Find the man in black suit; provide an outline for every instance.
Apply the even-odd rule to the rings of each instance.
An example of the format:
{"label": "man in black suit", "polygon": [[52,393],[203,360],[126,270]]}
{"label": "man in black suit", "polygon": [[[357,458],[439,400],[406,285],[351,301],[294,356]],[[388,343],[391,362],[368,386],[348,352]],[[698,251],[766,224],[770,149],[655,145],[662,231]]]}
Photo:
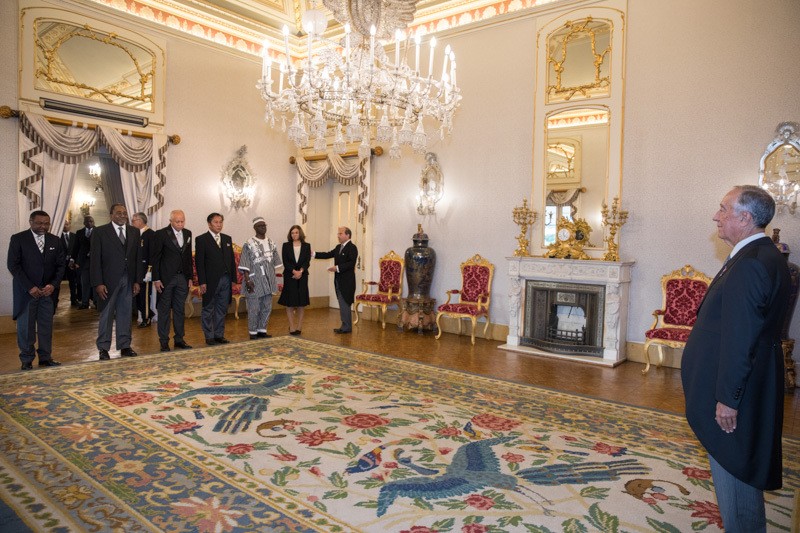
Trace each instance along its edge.
{"label": "man in black suit", "polygon": [[[80,292],[79,277],[73,268],[65,268],[65,277],[68,282],[69,290],[69,295],[70,305],[76,306],[80,304]],[[62,233],[60,238],[63,249],[66,255],[65,260],[67,265],[70,263],[72,246],[75,241],[76,234],[70,231],[70,224],[69,220],[65,220]],[[58,297],[56,297],[56,307],[58,303]]]}
{"label": "man in black suit", "polygon": [[90,299],[94,299],[92,286],[90,280],[90,259],[91,235],[94,230],[94,218],[88,215],[84,217],[84,228],[76,233],[73,245],[69,253],[70,257],[69,268],[77,272],[81,287],[81,299],[77,309],[88,309]]}
{"label": "man in black suit", "polygon": [[220,213],[211,213],[207,218],[209,231],[197,237],[195,243],[195,264],[197,272],[199,287],[199,291],[202,297],[201,325],[207,345],[225,344],[229,342],[224,336],[225,318],[232,296],[232,283],[236,278],[236,267],[231,237],[222,233],[224,218]]}
{"label": "man in black suit", "polygon": [[175,210],[170,213],[170,224],[156,232],[152,245],[151,254],[152,277],[154,286],[159,294],[157,302],[158,334],[162,353],[170,351],[169,342],[170,320],[174,321],[174,348],[187,349],[192,347],[184,342],[184,307],[188,292],[189,284],[193,274],[191,232],[185,228],[185,213],[180,210]]}
{"label": "man in black suit", "polygon": [[113,326],[116,322],[116,346],[122,357],[132,357],[138,355],[131,347],[132,300],[140,291],[139,281],[142,277],[140,263],[138,259],[140,238],[139,230],[128,224],[128,214],[124,204],[115,204],[111,206],[111,222],[95,229],[91,237],[90,279],[97,296],[96,304],[100,314],[96,344],[99,351],[99,360],[108,360]]}
{"label": "man in black suit", "polygon": [[[33,211],[29,217],[30,229],[12,235],[7,256],[7,266],[13,277],[13,318],[16,322],[17,336],[22,370],[31,370],[33,360],[38,352],[39,366],[58,366],[60,363],[52,359],[52,328],[55,305],[54,294],[63,277],[65,268],[65,254],[59,238],[48,233],[50,226],[50,217],[45,211]],[[38,339],[38,349],[34,348]]]}
{"label": "man in black suit", "polygon": [[764,232],[775,212],[775,203],[768,193],[757,186],[735,186],[723,199],[715,216],[719,237],[734,249],[709,287],[683,353],[682,376],[688,422],[708,453],[717,499],[725,530],[729,532],[766,532],[763,491],[778,489],[782,483],[782,457],[781,440],[783,409],[784,373],[781,331],[786,314],[790,288],[790,277],[786,260]]}
{"label": "man in black suit", "polygon": [[155,232],[147,226],[148,217],[144,212],[139,212],[132,215],[131,224],[140,231],[140,249],[139,258],[144,276],[141,281],[141,289],[136,298],[136,307],[142,320],[138,325],[139,328],[144,328],[150,326],[151,320],[155,313],[152,309],[150,298],[152,293],[152,275],[150,261],[152,242]]}
{"label": "man in black suit", "polygon": [[334,259],[334,266],[329,267],[328,271],[334,273],[334,282],[342,323],[340,328],[333,329],[335,333],[340,334],[350,333],[352,329],[352,320],[351,307],[354,301],[356,286],[355,268],[358,257],[358,251],[356,246],[351,240],[351,229],[339,226],[337,236],[339,243],[331,252],[315,252],[314,259]]}

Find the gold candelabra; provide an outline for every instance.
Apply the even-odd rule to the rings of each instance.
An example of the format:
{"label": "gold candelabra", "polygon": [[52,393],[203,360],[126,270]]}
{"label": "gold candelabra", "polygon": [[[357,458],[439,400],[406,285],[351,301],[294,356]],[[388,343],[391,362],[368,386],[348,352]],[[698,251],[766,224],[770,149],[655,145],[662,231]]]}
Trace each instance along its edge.
{"label": "gold candelabra", "polygon": [[530,255],[528,249],[529,242],[526,237],[529,227],[535,223],[537,216],[537,212],[528,208],[527,199],[523,199],[523,206],[513,208],[513,220],[521,229],[520,234],[515,238],[518,240],[519,246],[513,255],[519,257],[525,257]]}
{"label": "gold candelabra", "polygon": [[604,260],[616,262],[620,260],[619,253],[619,246],[616,242],[616,235],[622,225],[624,225],[628,217],[628,211],[619,209],[620,205],[619,196],[613,199],[610,212],[605,200],[602,204],[601,214],[602,216],[602,223],[609,228],[609,236],[603,240],[608,244],[608,250],[604,256]]}

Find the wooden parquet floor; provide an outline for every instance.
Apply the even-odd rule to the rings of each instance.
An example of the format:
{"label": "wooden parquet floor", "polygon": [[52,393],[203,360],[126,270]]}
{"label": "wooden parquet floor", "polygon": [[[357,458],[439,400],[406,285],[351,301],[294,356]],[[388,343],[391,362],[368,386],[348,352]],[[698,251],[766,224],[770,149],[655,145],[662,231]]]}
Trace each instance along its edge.
{"label": "wooden parquet floor", "polygon": [[[337,335],[331,330],[339,326],[338,309],[307,309],[302,331],[302,338],[364,351],[385,354],[436,366],[644,407],[680,414],[685,410],[679,369],[654,368],[645,376],[641,375],[642,363],[627,362],[613,369],[598,366],[515,353],[498,349],[500,342],[478,338],[473,347],[469,337],[445,333],[436,341],[433,335],[398,331],[394,324],[387,324],[385,331],[378,322],[362,319],[350,335]],[[54,358],[64,364],[85,364],[100,365],[95,344],[98,314],[94,309],[82,310],[67,308],[62,300],[54,322]],[[0,338],[0,373],[20,372],[20,365],[15,334],[2,334]],[[134,326],[132,347],[142,356],[159,352],[155,322],[150,327],[139,329]],[[799,406],[799,393],[785,395],[784,432],[785,436],[800,437]],[[229,314],[226,326],[226,337],[233,342],[248,340],[246,314],[241,312],[239,321]],[[195,347],[205,346],[198,314],[186,320],[186,342]],[[288,335],[288,322],[284,309],[275,308],[270,319],[269,332],[274,335]],[[112,359],[118,357],[118,350],[111,350]],[[174,357],[180,357],[180,351],[173,351]]]}

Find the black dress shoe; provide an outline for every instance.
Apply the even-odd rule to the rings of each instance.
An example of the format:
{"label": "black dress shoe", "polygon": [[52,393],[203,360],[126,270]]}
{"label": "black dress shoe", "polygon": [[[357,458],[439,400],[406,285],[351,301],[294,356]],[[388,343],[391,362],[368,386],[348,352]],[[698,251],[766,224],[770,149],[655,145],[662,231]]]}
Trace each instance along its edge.
{"label": "black dress shoe", "polygon": [[99,360],[110,360],[110,357],[108,351],[103,349],[100,349],[99,352]]}
{"label": "black dress shoe", "polygon": [[334,332],[337,334],[347,334],[351,333],[351,330],[345,330],[337,328],[338,329],[334,329]]}
{"label": "black dress shoe", "polygon": [[151,319],[148,319],[144,320],[138,324],[138,328],[145,328],[150,326],[151,324]]}
{"label": "black dress shoe", "polygon": [[32,363],[22,363],[21,366],[21,370],[24,371],[32,370],[33,368],[33,367]]}
{"label": "black dress shoe", "polygon": [[80,310],[88,309],[90,307],[87,305],[81,304],[76,307]]}
{"label": "black dress shoe", "polygon": [[227,339],[228,338],[223,337],[217,337],[213,339],[217,344],[227,344],[231,342]]}
{"label": "black dress shoe", "polygon": [[184,349],[190,349],[193,347],[182,341],[178,342],[175,342],[174,344],[175,348]]}
{"label": "black dress shoe", "polygon": [[120,353],[122,357],[134,357],[138,355],[133,349],[129,348],[125,348],[121,349]]}
{"label": "black dress shoe", "polygon": [[258,338],[259,338],[257,334],[252,334],[249,336],[250,340],[254,340]]}
{"label": "black dress shoe", "polygon": [[300,334],[300,330],[295,330],[297,331],[290,331],[289,334],[293,336],[298,336]]}
{"label": "black dress shoe", "polygon": [[161,343],[160,346],[160,351],[163,352],[169,352],[171,351],[168,343]]}
{"label": "black dress shoe", "polygon": [[216,340],[214,339],[206,339],[205,342],[207,345],[212,346],[217,344]]}
{"label": "black dress shoe", "polygon": [[59,362],[51,359],[49,360],[41,361],[40,359],[38,366],[41,367],[48,367],[59,366],[62,364]]}
{"label": "black dress shoe", "polygon": [[257,335],[257,337],[262,338],[270,338],[273,336],[264,332],[258,332]]}

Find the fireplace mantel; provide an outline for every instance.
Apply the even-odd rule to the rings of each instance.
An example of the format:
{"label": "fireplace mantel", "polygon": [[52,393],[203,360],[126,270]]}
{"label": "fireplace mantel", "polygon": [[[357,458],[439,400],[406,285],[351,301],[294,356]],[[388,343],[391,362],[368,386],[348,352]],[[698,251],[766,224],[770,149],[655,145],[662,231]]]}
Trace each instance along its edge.
{"label": "fireplace mantel", "polygon": [[[577,260],[534,257],[508,257],[509,291],[509,331],[506,344],[500,347],[504,349],[575,361],[581,361],[608,366],[616,366],[626,359],[625,351],[629,289],[633,262],[613,262],[598,260]],[[603,358],[553,353],[541,349],[520,345],[520,336],[523,325],[526,302],[525,284],[526,280],[579,283],[604,286],[605,290],[603,325]]]}

